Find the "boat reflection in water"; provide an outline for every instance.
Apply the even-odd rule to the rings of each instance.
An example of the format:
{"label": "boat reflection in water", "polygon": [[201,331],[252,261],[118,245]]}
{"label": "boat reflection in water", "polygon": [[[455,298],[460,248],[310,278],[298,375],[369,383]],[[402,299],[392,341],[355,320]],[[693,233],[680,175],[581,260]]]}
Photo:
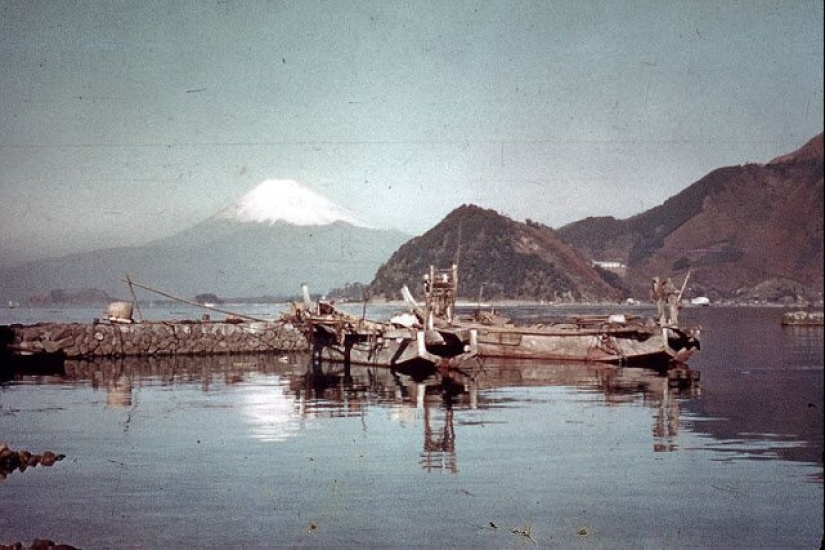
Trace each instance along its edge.
{"label": "boat reflection in water", "polygon": [[657,409],[652,429],[654,452],[674,451],[678,448],[675,441],[680,425],[680,399],[693,397],[699,394],[698,373],[685,367],[664,373],[654,369],[594,364],[551,364],[532,361],[475,360],[467,363],[460,369],[422,371],[418,369],[408,374],[401,371],[382,367],[346,366],[339,364],[312,363],[303,376],[291,379],[291,387],[305,414],[334,416],[360,414],[368,405],[391,404],[397,409],[396,417],[402,420],[423,419],[423,447],[419,462],[425,470],[458,473],[455,423],[457,414],[461,423],[463,410],[493,409],[503,405],[495,390],[515,386],[555,386],[572,388],[580,392],[600,394],[606,406],[634,403]]}
{"label": "boat reflection in water", "polygon": [[399,369],[320,362],[304,354],[291,356],[181,357],[78,361],[66,361],[66,376],[34,378],[34,383],[88,383],[107,392],[106,407],[113,409],[127,409],[137,405],[135,393],[144,387],[197,385],[203,392],[227,392],[257,440],[272,442],[282,441],[299,433],[310,420],[365,416],[370,407],[386,409],[395,421],[405,424],[421,422],[424,437],[418,463],[427,471],[458,472],[455,422],[470,424],[476,421],[469,411],[498,409],[509,405],[506,388],[532,386],[556,386],[572,392],[596,396],[605,407],[633,404],[656,409],[652,431],[654,452],[672,451],[678,449],[675,440],[680,428],[680,401],[698,395],[699,389],[696,373],[686,368],[672,369],[665,374],[653,369],[597,364],[562,364],[531,361],[477,359],[465,363],[461,369],[440,370],[434,367],[426,371],[418,367],[409,372]]}

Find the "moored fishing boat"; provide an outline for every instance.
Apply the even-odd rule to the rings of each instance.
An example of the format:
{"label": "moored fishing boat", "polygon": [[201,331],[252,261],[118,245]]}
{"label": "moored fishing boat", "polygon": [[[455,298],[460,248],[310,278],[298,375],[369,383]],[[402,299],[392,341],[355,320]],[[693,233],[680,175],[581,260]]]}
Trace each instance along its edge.
{"label": "moored fishing boat", "polygon": [[568,322],[516,326],[511,324],[486,324],[474,320],[461,325],[474,328],[478,331],[478,355],[482,357],[597,362],[621,364],[664,365],[675,362],[679,363],[687,361],[700,347],[698,331],[685,331],[677,326],[661,326],[627,318],[621,315],[572,319]]}
{"label": "moored fishing boat", "polygon": [[[700,347],[699,328],[686,329],[678,326],[678,304],[682,291],[669,292],[664,284],[656,280],[659,315],[658,319],[643,320],[621,314],[576,317],[560,322],[541,324],[516,325],[494,312],[478,312],[472,316],[460,316],[455,314],[456,287],[448,293],[439,293],[439,277],[445,276],[431,268],[431,274],[425,277],[424,289],[426,304],[423,312],[406,287],[401,291],[411,310],[422,321],[438,327],[467,329],[477,331],[477,355],[481,357],[610,363],[625,365],[663,366],[686,362]],[[457,281],[457,268],[453,265],[450,280]]]}
{"label": "moored fishing boat", "polygon": [[313,355],[316,359],[351,364],[383,366],[397,369],[426,367],[447,368],[454,367],[475,356],[477,352],[477,331],[473,328],[428,325],[409,314],[395,316],[387,322],[377,322],[343,312],[335,308],[332,302],[310,302],[308,290],[304,286],[304,304],[297,304],[291,316],[303,329],[310,343]]}

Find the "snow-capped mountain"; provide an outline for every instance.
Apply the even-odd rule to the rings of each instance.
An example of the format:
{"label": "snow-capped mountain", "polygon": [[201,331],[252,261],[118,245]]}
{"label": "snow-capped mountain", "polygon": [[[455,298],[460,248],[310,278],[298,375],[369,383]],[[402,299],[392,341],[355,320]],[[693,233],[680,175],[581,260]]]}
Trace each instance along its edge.
{"label": "snow-capped mountain", "polygon": [[217,217],[237,221],[271,223],[282,222],[299,226],[317,226],[340,222],[360,227],[369,227],[349,211],[293,180],[283,180],[271,179],[265,181],[239,199],[233,205],[219,213]]}
{"label": "snow-capped mountain", "polygon": [[0,271],[0,299],[18,301],[56,289],[99,288],[114,296],[125,297],[129,294],[121,280],[127,273],[135,280],[178,295],[191,297],[200,293],[213,293],[225,298],[263,296],[290,296],[299,294],[301,283],[307,283],[313,292],[322,292],[354,282],[369,283],[377,270],[409,236],[398,232],[370,228],[354,214],[292,180],[267,180],[232,204],[207,220],[181,232],[139,247],[107,249],[38,261]]}

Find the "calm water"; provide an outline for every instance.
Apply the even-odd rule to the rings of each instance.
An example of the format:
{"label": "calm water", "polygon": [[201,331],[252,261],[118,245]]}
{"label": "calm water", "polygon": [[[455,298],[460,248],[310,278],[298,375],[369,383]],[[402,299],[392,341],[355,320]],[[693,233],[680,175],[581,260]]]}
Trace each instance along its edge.
{"label": "calm water", "polygon": [[[67,375],[20,378],[0,385],[0,438],[13,448],[66,454],[55,466],[11,473],[0,484],[0,543],[48,538],[86,548],[171,547],[533,547],[653,548],[710,547],[818,548],[823,534],[823,328],[787,329],[778,324],[784,310],[772,308],[704,308],[684,310],[684,322],[703,326],[703,351],[690,362],[702,375],[698,386],[677,388],[651,370],[573,365],[473,363],[463,374],[417,380],[385,370],[312,365],[304,355],[67,363]],[[43,310],[17,310],[1,322],[43,320]],[[97,310],[62,310],[63,320],[100,316]],[[523,308],[509,313],[532,318],[553,316],[537,308]]]}

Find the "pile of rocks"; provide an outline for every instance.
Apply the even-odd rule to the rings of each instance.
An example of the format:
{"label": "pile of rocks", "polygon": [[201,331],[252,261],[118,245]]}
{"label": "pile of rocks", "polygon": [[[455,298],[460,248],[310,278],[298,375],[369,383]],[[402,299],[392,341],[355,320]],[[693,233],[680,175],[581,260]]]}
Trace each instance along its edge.
{"label": "pile of rocks", "polygon": [[11,449],[4,443],[0,443],[0,480],[4,480],[9,474],[16,470],[23,472],[30,467],[34,467],[38,465],[45,466],[51,466],[57,462],[65,458],[65,455],[58,455],[50,451],[47,451],[40,455],[31,453],[27,450],[15,451]]}
{"label": "pile of rocks", "polygon": [[20,542],[16,542],[9,545],[0,544],[0,550],[79,550],[75,547],[67,544],[59,543],[55,543],[53,540],[36,538],[30,546],[25,546]]}

